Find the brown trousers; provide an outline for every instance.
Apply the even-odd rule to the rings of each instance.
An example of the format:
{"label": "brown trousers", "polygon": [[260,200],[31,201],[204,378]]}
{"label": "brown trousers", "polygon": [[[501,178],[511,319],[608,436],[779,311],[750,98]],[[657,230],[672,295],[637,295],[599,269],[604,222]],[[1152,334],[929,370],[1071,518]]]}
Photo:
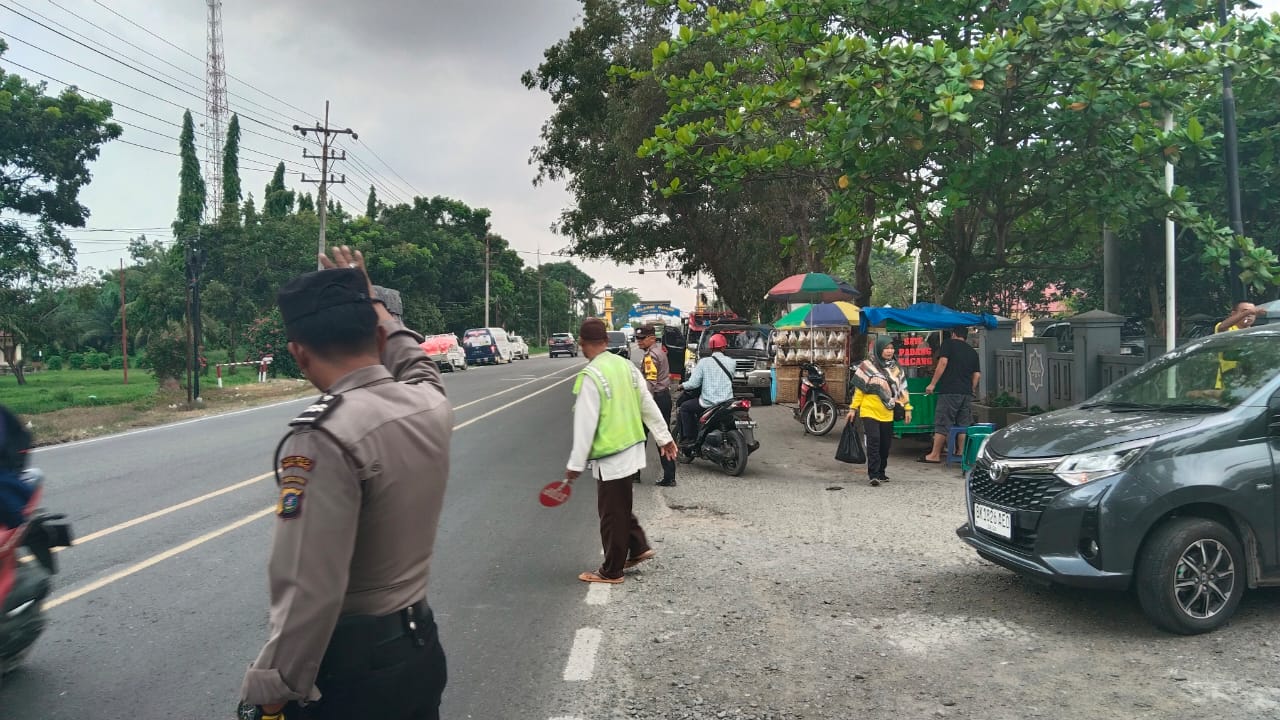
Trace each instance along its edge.
{"label": "brown trousers", "polygon": [[636,476],[607,481],[597,480],[601,540],[605,556],[598,574],[602,577],[613,579],[622,577],[625,563],[629,557],[637,556],[650,549],[644,532],[632,510],[633,486]]}

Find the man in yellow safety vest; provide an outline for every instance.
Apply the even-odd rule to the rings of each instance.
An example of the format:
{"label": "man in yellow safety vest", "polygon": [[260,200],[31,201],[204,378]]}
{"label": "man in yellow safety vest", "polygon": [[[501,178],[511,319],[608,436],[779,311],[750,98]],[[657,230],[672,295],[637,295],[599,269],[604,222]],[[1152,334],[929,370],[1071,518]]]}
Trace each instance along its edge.
{"label": "man in yellow safety vest", "polygon": [[589,364],[578,376],[574,386],[575,395],[573,448],[566,468],[565,479],[571,483],[590,467],[597,484],[601,539],[605,556],[600,569],[581,573],[578,578],[585,582],[618,584],[623,582],[623,569],[656,556],[632,510],[632,484],[645,465],[645,427],[654,437],[664,458],[675,459],[677,447],[639,369],[631,362],[607,351],[608,339],[606,325],[599,318],[590,318],[583,322],[579,332],[580,347]]}

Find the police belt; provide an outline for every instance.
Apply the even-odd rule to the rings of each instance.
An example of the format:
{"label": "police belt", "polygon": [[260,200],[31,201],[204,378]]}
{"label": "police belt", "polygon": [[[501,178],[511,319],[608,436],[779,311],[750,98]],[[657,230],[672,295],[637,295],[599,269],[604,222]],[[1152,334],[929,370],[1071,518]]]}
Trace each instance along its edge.
{"label": "police belt", "polygon": [[437,629],[432,612],[425,599],[394,613],[382,616],[360,615],[341,616],[338,621],[322,662],[322,675],[327,666],[335,670],[357,656],[376,651],[380,654],[393,650],[396,642],[402,649],[423,648],[437,641]]}

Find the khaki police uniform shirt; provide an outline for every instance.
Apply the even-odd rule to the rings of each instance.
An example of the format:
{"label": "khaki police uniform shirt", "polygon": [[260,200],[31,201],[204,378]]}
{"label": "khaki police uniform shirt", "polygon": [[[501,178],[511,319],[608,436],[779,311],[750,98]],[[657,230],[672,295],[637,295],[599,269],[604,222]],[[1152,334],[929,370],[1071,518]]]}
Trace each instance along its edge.
{"label": "khaki police uniform shirt", "polygon": [[394,320],[383,322],[389,336],[381,364],[363,368],[343,377],[297,421],[278,455],[281,483],[269,569],[271,607],[268,641],[244,678],[242,696],[247,703],[259,705],[321,699],[315,681],[323,655],[340,615],[388,615],[426,598],[428,572],[446,485],[453,414],[436,366],[420,348],[421,337]]}
{"label": "khaki police uniform shirt", "polygon": [[665,352],[656,343],[645,352],[642,362],[642,370],[650,393],[657,395],[669,390],[671,383],[669,368],[669,362]]}

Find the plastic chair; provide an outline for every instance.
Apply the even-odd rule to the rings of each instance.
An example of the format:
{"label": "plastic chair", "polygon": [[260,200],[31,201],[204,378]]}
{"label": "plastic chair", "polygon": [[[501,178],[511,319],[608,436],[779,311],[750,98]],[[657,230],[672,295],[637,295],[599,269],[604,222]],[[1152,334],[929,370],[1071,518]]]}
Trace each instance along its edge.
{"label": "plastic chair", "polygon": [[994,424],[979,424],[968,428],[961,465],[962,472],[967,473],[975,466],[982,447],[994,431]]}
{"label": "plastic chair", "polygon": [[[944,464],[949,467],[952,463],[960,463],[963,471],[965,469],[964,464],[972,435],[971,431],[978,431],[980,437],[984,438],[994,432],[994,424],[987,423],[965,427],[956,426],[950,429],[947,442],[944,451]],[[965,448],[956,448],[958,436],[962,434],[966,435]],[[973,455],[976,459],[976,449]]]}

